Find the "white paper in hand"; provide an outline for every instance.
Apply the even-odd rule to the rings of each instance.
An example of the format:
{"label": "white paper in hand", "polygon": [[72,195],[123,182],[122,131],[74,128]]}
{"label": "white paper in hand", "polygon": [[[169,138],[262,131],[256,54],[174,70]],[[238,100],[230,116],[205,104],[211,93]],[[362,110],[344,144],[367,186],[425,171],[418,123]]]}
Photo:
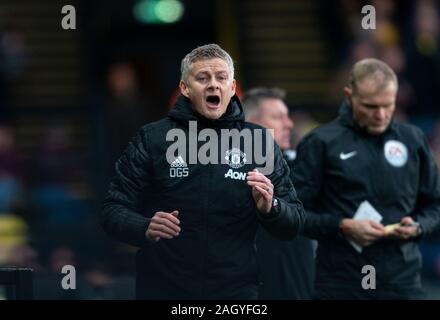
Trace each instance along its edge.
{"label": "white paper in hand", "polygon": [[[353,220],[369,220],[374,221],[380,223],[383,217],[376,210],[368,201],[363,201],[358,208],[358,209],[353,217]],[[349,242],[355,249],[357,251],[360,253],[362,252],[363,248],[362,246],[353,241],[349,240]]]}

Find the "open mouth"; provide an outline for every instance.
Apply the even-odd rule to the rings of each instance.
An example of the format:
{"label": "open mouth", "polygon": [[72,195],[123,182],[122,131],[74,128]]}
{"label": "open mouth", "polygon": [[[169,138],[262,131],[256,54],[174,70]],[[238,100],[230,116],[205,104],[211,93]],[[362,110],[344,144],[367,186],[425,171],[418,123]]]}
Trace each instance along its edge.
{"label": "open mouth", "polygon": [[220,97],[216,95],[209,95],[206,99],[207,104],[208,102],[208,107],[217,108],[220,103]]}

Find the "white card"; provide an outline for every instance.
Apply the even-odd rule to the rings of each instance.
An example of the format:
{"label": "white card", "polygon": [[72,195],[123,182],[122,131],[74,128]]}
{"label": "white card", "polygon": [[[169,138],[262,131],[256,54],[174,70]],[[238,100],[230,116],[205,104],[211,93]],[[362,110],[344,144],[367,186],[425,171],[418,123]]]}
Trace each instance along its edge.
{"label": "white card", "polygon": [[[371,220],[379,223],[382,219],[383,218],[369,202],[365,200],[359,205],[358,209],[353,217],[354,220]],[[363,249],[363,247],[357,243],[349,239],[349,243],[353,246],[355,250],[361,253]]]}

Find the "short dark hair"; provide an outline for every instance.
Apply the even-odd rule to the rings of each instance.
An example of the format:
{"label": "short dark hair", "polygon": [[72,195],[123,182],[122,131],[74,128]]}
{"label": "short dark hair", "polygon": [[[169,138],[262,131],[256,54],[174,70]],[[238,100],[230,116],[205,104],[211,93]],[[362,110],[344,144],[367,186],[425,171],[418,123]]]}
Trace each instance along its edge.
{"label": "short dark hair", "polygon": [[253,115],[257,113],[259,107],[262,100],[267,99],[279,99],[284,102],[286,94],[285,90],[276,87],[272,88],[258,87],[249,90],[245,92],[242,99],[242,103],[246,116]]}

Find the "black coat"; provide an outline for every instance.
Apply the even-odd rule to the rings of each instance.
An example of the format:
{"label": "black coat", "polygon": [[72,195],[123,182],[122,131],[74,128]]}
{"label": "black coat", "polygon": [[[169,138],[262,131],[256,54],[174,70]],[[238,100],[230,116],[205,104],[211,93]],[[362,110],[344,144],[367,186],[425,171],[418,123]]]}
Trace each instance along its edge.
{"label": "black coat", "polygon": [[[299,236],[292,240],[288,241],[280,241],[261,228],[257,230],[257,247],[259,267],[259,278],[260,282],[259,291],[259,299],[282,300],[307,300],[312,298],[314,275],[314,246],[312,240],[303,236]],[[285,156],[285,159],[293,174],[293,159]]]}
{"label": "black coat", "polygon": [[[179,165],[188,168],[188,176],[171,176],[171,166],[166,159],[166,150],[173,143],[165,139],[170,129],[179,128],[188,133],[188,121],[197,121],[198,129],[213,128],[218,132],[223,128],[243,130],[248,127],[252,132],[259,127],[244,122],[243,112],[238,97],[233,97],[225,114],[219,120],[209,120],[194,113],[189,100],[181,96],[174,108],[165,119],[144,126],[130,144],[116,164],[116,174],[113,179],[101,212],[101,222],[105,230],[117,239],[140,247],[137,257],[137,298],[156,299],[248,299],[257,297],[257,270],[255,238],[258,221],[270,232],[281,239],[292,239],[301,230],[305,219],[305,215],[289,177],[289,170],[278,147],[275,147],[274,172],[268,176],[275,187],[275,194],[280,203],[279,210],[264,215],[257,210],[249,187],[244,180],[226,178],[225,174],[232,168],[227,164],[190,164],[185,156]],[[145,235],[150,219],[158,211],[170,212],[178,209],[181,231],[179,236],[170,240],[162,239],[156,243],[146,240]],[[237,172],[247,173],[257,167],[248,161],[242,167],[233,169]]]}
{"label": "black coat", "polygon": [[402,217],[409,216],[420,223],[425,237],[440,225],[440,185],[437,168],[421,130],[411,125],[398,123],[393,121],[384,133],[376,136],[370,135],[354,123],[350,106],[344,104],[341,108],[340,115],[336,120],[313,131],[300,142],[297,151],[297,157],[294,165],[293,182],[297,187],[298,194],[307,212],[305,234],[319,240],[317,255],[316,283],[317,287],[338,288],[360,288],[363,275],[361,271],[363,266],[368,264],[375,266],[376,272],[377,288],[395,290],[417,288],[421,286],[420,273],[422,258],[415,239],[406,241],[386,239],[380,240],[365,248],[360,254],[349,245],[340,232],[339,225],[343,218],[352,218],[361,202],[368,200],[383,217],[382,223],[386,225],[400,222]]}

